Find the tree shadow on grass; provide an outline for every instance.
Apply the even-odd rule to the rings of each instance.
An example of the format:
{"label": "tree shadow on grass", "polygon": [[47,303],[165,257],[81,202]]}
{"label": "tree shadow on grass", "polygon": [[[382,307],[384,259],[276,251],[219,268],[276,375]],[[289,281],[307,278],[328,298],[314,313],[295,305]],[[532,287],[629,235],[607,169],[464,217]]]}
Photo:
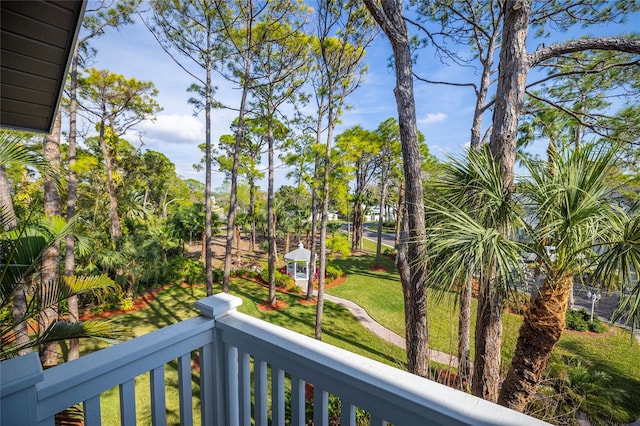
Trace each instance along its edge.
{"label": "tree shadow on grass", "polygon": [[[363,332],[355,336],[348,324],[340,325],[333,319],[346,318],[342,321],[357,321],[347,309],[328,301],[324,306],[324,313],[323,334],[327,336],[358,348],[364,352],[388,361],[397,366],[401,361],[391,354],[393,345],[389,343],[389,351],[385,352],[372,348],[365,341],[369,334],[361,325]],[[289,307],[280,311],[265,312],[261,314],[262,319],[278,326],[291,329],[292,322],[301,326],[307,333],[300,333],[311,337],[315,328],[315,319],[316,311],[314,306],[304,307],[297,304],[299,297],[283,294],[278,294],[279,298],[286,301]],[[258,303],[264,300],[266,292],[252,292],[237,285],[231,285],[232,292],[245,298],[254,303]]]}
{"label": "tree shadow on grass", "polygon": [[360,256],[353,256],[346,259],[334,259],[329,262],[340,267],[345,274],[350,275],[358,275],[367,277],[371,277],[379,279],[383,279],[399,281],[399,277],[396,272],[393,264],[389,265],[388,262],[383,262],[386,271],[375,271],[371,270],[375,262],[375,256],[369,255],[364,255]]}

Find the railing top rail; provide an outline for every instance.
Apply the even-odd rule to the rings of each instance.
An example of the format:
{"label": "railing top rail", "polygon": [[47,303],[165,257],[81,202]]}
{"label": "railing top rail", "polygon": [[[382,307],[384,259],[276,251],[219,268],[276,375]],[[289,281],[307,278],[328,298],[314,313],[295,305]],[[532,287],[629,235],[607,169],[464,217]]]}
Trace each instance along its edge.
{"label": "railing top rail", "polygon": [[216,326],[220,331],[224,342],[288,372],[297,377],[318,385],[323,389],[341,397],[396,424],[410,424],[427,419],[434,424],[516,424],[541,425],[547,423],[454,389],[364,357],[240,313],[236,313],[218,321]]}
{"label": "railing top rail", "polygon": [[214,320],[199,316],[181,322],[101,350],[60,365],[54,368],[44,371],[44,380],[36,385],[38,397],[38,418],[45,418],[59,411],[103,392],[117,385],[211,342],[213,337]]}

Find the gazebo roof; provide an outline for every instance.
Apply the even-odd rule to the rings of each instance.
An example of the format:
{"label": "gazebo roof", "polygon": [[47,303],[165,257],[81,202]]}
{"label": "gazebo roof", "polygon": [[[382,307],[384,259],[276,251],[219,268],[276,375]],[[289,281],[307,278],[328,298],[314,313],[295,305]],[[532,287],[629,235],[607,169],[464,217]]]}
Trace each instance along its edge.
{"label": "gazebo roof", "polygon": [[311,254],[310,250],[304,248],[302,242],[299,242],[298,248],[284,255],[284,259],[286,260],[299,261],[303,261],[310,262],[311,258]]}

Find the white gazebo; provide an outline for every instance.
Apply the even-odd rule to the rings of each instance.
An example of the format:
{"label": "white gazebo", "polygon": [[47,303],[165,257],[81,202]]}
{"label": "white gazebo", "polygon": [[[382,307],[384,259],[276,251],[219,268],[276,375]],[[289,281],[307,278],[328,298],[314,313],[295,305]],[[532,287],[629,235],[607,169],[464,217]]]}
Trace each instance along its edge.
{"label": "white gazebo", "polygon": [[303,290],[307,290],[308,281],[310,270],[311,256],[311,252],[303,246],[302,242],[299,242],[298,248],[284,255],[284,258],[287,262],[286,273],[294,279],[296,285],[300,286]]}

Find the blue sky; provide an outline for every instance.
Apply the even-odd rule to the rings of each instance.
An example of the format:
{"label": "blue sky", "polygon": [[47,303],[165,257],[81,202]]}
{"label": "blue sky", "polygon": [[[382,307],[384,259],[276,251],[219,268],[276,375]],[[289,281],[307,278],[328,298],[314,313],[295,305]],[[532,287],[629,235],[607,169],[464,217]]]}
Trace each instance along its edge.
{"label": "blue sky", "polygon": [[[111,29],[103,36],[90,43],[98,51],[92,66],[154,83],[159,92],[158,100],[163,109],[157,116],[155,122],[144,122],[137,127],[138,133],[129,133],[126,137],[136,147],[143,141],[143,148],[163,152],[175,163],[178,174],[183,177],[204,180],[204,172],[196,172],[192,166],[200,161],[201,155],[197,145],[204,142],[204,113],[194,118],[191,107],[187,102],[189,95],[186,90],[194,81],[166,55],[142,23],[122,27],[119,31]],[[415,82],[415,91],[418,128],[425,135],[430,151],[440,159],[462,153],[468,141],[474,102],[472,89],[427,84]],[[381,34],[368,49],[365,61],[368,66],[368,73],[362,86],[347,99],[352,108],[345,112],[337,132],[358,124],[365,128],[375,129],[382,120],[397,116],[394,94],[395,78],[392,70],[387,67],[391,53],[390,43]],[[415,71],[432,79],[462,82],[476,81],[473,69],[444,65],[428,50],[423,50]],[[217,142],[221,134],[230,133],[229,125],[237,113],[230,110],[215,110],[212,114],[212,142]],[[239,91],[217,76],[215,83],[219,88],[215,98],[234,107],[238,105]],[[621,29],[603,26],[595,30],[598,34],[618,35]],[[286,168],[280,167],[276,173],[276,184],[286,183]],[[635,17],[626,27],[627,32],[636,30],[640,21]],[[220,173],[214,173],[213,186],[221,185],[223,177]],[[490,122],[491,116],[487,115],[484,122]]]}

